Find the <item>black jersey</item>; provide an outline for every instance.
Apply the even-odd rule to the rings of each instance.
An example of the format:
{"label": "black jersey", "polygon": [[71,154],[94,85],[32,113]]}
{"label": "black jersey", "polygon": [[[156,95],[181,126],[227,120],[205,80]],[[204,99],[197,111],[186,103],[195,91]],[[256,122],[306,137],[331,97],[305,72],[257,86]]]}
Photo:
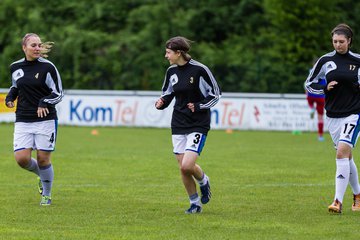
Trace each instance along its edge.
{"label": "black jersey", "polygon": [[[210,108],[216,104],[220,98],[221,92],[215,79],[208,67],[192,59],[183,66],[173,65],[168,68],[166,73],[161,96],[165,104],[160,108],[162,109],[167,108],[175,96],[175,102],[171,122],[172,134],[186,134],[194,132],[199,132],[206,135],[209,131],[211,118],[210,113]],[[195,110],[193,113],[187,106],[188,103],[194,103]]]}
{"label": "black jersey", "polygon": [[[17,100],[16,117],[16,122],[33,122],[57,119],[57,115],[55,105],[61,101],[63,94],[61,79],[57,69],[56,69],[55,65],[46,59],[42,58],[32,61],[28,61],[24,58],[11,64],[10,68],[12,79],[12,85],[5,101],[8,102]],[[37,111],[38,107],[48,108],[49,114],[45,117],[41,118],[37,116]]]}
{"label": "black jersey", "polygon": [[[340,54],[334,51],[324,55],[316,62],[305,83],[305,88],[311,93],[320,94],[325,92],[325,104],[326,114],[328,117],[337,118],[346,117],[352,114],[356,114],[360,113],[360,92],[359,88],[360,78],[360,55],[349,51],[345,54]],[[327,83],[325,86],[318,83],[318,79],[323,79],[325,78],[327,82],[335,81],[339,83],[329,91],[326,90]]]}

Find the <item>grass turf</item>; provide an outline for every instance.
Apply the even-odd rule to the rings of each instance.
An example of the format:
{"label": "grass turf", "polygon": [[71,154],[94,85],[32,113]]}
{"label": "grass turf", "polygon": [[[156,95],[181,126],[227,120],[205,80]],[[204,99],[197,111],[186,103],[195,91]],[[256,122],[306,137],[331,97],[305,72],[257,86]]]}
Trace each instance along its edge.
{"label": "grass turf", "polygon": [[[53,189],[53,204],[49,207],[39,207],[40,198],[36,188],[36,176],[18,167],[13,157],[12,146],[13,124],[0,124],[0,166],[1,170],[0,181],[0,239],[207,239],[356,239],[360,233],[358,226],[359,213],[351,211],[352,196],[349,188],[344,199],[344,213],[340,215],[328,214],[327,207],[332,201],[334,192],[335,154],[329,135],[325,135],[325,142],[318,142],[315,133],[304,133],[300,135],[293,135],[288,132],[236,131],[230,134],[220,130],[212,130],[209,134],[204,150],[198,162],[210,177],[213,195],[212,201],[203,207],[203,213],[195,215],[185,215],[184,211],[189,205],[185,191],[182,185],[176,161],[172,153],[170,129],[120,128],[97,128],[98,135],[91,135],[93,128],[81,127],[60,126],[56,148],[52,158],[55,174]],[[360,159],[356,148],[354,152],[355,160]]]}

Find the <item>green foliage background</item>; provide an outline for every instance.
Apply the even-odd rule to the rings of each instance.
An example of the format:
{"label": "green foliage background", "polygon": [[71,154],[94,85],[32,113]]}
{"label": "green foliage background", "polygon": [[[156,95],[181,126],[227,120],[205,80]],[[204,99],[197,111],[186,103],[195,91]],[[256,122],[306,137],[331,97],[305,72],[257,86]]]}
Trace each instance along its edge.
{"label": "green foliage background", "polygon": [[[200,0],[196,1],[164,0],[76,0],[45,0],[38,2],[23,0],[0,0],[0,7],[0,88],[10,88],[9,64],[23,57],[21,49],[21,39],[28,32],[38,33],[43,41],[54,41],[56,45],[48,58],[55,63],[61,74],[65,89],[155,90],[161,89],[164,74],[168,64],[164,57],[164,44],[168,38],[178,35],[182,35],[194,41],[191,56],[209,66],[224,91],[231,92],[251,92],[302,93],[305,80],[314,58],[333,50],[330,35],[331,29],[341,22],[349,24],[357,35],[360,26],[356,24],[360,19],[360,2],[345,0],[236,0]],[[352,50],[356,52],[360,45],[358,40],[355,36]]]}

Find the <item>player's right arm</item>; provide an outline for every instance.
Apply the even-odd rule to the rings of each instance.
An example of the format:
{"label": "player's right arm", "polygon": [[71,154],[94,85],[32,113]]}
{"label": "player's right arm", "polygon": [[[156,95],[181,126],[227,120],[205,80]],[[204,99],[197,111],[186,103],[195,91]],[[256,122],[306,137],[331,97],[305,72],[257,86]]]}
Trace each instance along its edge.
{"label": "player's right arm", "polygon": [[12,75],[13,71],[12,67],[11,67],[12,85],[5,99],[5,105],[9,108],[13,108],[15,106],[14,101],[17,99],[19,91],[18,90],[16,81],[13,77]]}
{"label": "player's right arm", "polygon": [[14,102],[16,99],[18,95],[18,89],[14,87],[12,87],[7,95],[5,99],[5,103],[8,108],[13,108],[15,106]]}
{"label": "player's right arm", "polygon": [[320,95],[320,94],[324,94],[324,90],[326,86],[322,84],[324,83],[320,83],[320,79],[326,79],[325,76],[325,66],[324,64],[325,62],[323,58],[320,58],[315,64],[309,74],[304,84],[304,86],[307,92]]}
{"label": "player's right arm", "polygon": [[155,106],[157,109],[161,110],[167,108],[170,104],[174,97],[174,93],[172,85],[170,82],[170,78],[167,70],[164,81],[162,89],[162,94],[160,98],[156,101]]}

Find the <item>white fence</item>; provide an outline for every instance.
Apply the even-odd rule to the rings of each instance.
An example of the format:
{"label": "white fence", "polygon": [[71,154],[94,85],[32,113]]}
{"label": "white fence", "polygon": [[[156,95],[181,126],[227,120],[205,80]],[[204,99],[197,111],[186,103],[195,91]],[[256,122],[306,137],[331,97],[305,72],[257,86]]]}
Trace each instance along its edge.
{"label": "white fence", "polygon": [[[173,105],[162,111],[155,109],[154,104],[160,95],[160,92],[145,91],[108,91],[86,90],[66,90],[64,100],[57,105],[59,124],[65,125],[84,126],[120,126],[143,127],[169,127]],[[212,126],[213,129],[246,129],[250,130],[311,131],[316,131],[316,120],[310,118],[310,110],[306,101],[305,94],[257,94],[235,93],[224,93],[218,104],[211,110]],[[13,122],[15,118],[14,109],[7,109],[3,103],[8,89],[0,89],[0,122]]]}

